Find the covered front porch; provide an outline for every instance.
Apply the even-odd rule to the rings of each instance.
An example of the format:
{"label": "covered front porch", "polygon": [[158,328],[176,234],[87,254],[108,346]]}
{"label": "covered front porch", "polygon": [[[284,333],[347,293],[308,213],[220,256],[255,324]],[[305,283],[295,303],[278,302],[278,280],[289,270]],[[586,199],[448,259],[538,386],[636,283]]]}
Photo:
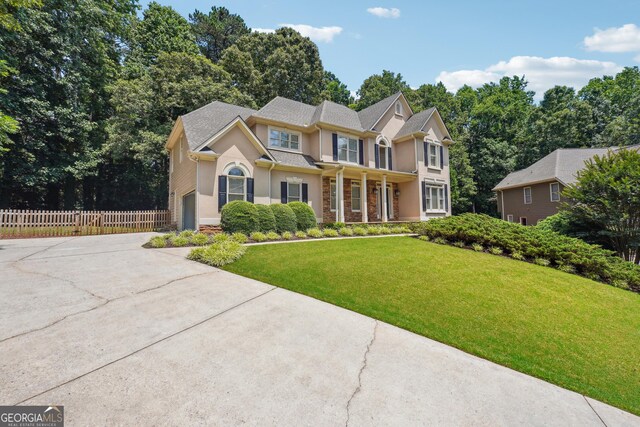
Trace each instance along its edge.
{"label": "covered front porch", "polygon": [[401,183],[412,181],[417,178],[414,174],[384,170],[359,168],[341,167],[324,171],[322,181],[323,217],[323,222],[366,223],[397,221],[401,219],[400,188]]}

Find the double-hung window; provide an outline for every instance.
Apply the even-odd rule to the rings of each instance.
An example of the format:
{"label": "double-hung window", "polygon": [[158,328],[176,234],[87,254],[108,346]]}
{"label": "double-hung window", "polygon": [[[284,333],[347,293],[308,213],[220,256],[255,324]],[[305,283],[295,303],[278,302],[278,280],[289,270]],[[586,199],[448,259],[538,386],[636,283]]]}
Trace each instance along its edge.
{"label": "double-hung window", "polygon": [[361,212],[361,185],[359,181],[351,181],[351,208],[352,212]]}
{"label": "double-hung window", "polygon": [[287,186],[287,203],[294,202],[298,202],[302,200],[301,195],[301,184],[297,183],[288,183]]}
{"label": "double-hung window", "polygon": [[532,196],[531,187],[526,187],[523,189],[524,197],[524,204],[531,204],[532,202]]}
{"label": "double-hung window", "polygon": [[282,129],[270,128],[269,131],[269,146],[271,147],[282,148],[299,151],[300,149],[300,134]]}
{"label": "double-hung window", "polygon": [[235,167],[228,171],[227,184],[227,198],[228,202],[239,200],[246,200],[246,178],[244,173],[239,167]]}
{"label": "double-hung window", "polygon": [[426,154],[428,162],[428,167],[433,168],[440,169],[441,165],[439,151],[440,145],[434,143],[429,141],[428,145],[428,149]]}
{"label": "double-hung window", "polygon": [[348,137],[347,136],[339,135],[338,138],[338,160],[353,163],[358,163],[359,155],[358,148],[359,150],[359,144],[357,139]]}
{"label": "double-hung window", "polygon": [[445,211],[444,186],[431,186],[427,185],[425,193],[426,201],[426,207],[427,211]]}
{"label": "double-hung window", "polygon": [[550,186],[550,198],[551,202],[559,202],[560,200],[560,190],[559,183],[551,183]]}
{"label": "double-hung window", "polygon": [[336,189],[337,188],[335,180],[331,180],[330,183],[330,210],[332,211],[336,211],[337,202]]}
{"label": "double-hung window", "polygon": [[389,168],[388,161],[388,153],[390,148],[388,147],[384,141],[381,141],[378,147],[379,153],[379,165],[380,169],[387,169]]}

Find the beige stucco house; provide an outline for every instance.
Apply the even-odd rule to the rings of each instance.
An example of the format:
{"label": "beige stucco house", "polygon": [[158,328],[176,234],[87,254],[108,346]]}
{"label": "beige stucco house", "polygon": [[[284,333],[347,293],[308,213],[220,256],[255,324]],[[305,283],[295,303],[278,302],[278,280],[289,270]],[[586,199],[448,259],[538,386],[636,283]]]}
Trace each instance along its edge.
{"label": "beige stucco house", "polygon": [[449,146],[453,142],[437,110],[433,108],[414,114],[403,95],[397,93],[359,112],[329,101],[313,106],[278,96],[258,111],[216,101],[178,118],[166,144],[170,159],[169,204],[173,220],[180,229],[201,229],[219,225],[221,207],[229,201],[241,199],[260,204],[285,203],[296,201],[306,202],[314,209],[318,222],[362,222],[417,221],[450,214],[449,167]]}

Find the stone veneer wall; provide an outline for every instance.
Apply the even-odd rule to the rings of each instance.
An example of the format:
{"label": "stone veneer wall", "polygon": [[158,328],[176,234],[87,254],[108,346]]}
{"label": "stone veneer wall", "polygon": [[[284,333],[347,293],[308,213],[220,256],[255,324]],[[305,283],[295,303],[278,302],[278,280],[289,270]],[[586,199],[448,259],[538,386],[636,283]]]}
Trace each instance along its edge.
{"label": "stone veneer wall", "polygon": [[[323,223],[335,222],[336,213],[330,210],[330,177],[323,177],[322,184],[322,199]],[[367,184],[366,195],[362,195],[367,198],[368,222],[379,222],[383,219],[377,217],[376,200],[376,195],[373,191],[379,181],[367,180]],[[344,178],[344,194],[345,222],[362,222],[362,212],[351,212],[351,179]],[[393,183],[392,186],[394,221],[399,217],[399,198],[395,196],[395,192],[398,188],[397,184]]]}

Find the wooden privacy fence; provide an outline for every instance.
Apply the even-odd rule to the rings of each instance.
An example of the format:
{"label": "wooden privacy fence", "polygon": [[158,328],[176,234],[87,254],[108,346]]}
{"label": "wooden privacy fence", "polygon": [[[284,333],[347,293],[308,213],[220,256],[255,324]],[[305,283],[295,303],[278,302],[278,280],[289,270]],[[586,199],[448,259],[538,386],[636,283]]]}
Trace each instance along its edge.
{"label": "wooden privacy fence", "polygon": [[61,236],[93,235],[152,231],[168,227],[170,223],[170,212],[166,210],[142,211],[57,211],[35,210],[0,210],[0,238],[44,237]]}

